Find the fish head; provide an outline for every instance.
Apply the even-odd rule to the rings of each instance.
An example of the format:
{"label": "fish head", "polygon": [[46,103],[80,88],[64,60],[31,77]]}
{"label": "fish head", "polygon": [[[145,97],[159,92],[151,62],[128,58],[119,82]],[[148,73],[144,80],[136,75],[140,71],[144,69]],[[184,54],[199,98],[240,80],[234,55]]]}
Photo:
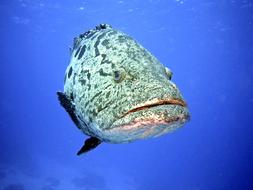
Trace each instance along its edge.
{"label": "fish head", "polygon": [[115,117],[115,119],[111,126],[106,129],[108,132],[113,134],[112,136],[115,141],[121,141],[124,139],[126,142],[149,137],[158,136],[173,131],[182,126],[185,122],[189,120],[189,112],[185,101],[176,85],[171,80],[171,76],[172,74],[168,68],[164,67],[159,63],[155,61],[151,62],[147,60],[141,60],[145,62],[131,60],[130,64],[131,66],[124,69],[122,68],[115,72],[115,77],[121,74],[124,78],[121,82],[114,87],[115,91],[119,90],[121,93],[118,92],[116,97],[119,99],[112,104],[112,108],[110,111]]}

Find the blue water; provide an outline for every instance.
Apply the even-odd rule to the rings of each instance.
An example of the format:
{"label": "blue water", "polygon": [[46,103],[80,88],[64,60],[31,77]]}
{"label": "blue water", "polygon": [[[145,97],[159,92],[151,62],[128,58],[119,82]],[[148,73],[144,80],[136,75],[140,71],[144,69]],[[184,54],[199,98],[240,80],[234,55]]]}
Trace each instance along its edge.
{"label": "blue water", "polygon": [[[0,0],[0,7],[0,83],[0,190],[147,190],[232,190],[236,189],[247,190],[253,189],[253,48],[253,2],[249,0],[153,0],[146,1],[136,0],[92,0],[74,1],[68,0],[56,1],[34,0]],[[100,23],[107,23],[133,37],[156,56],[161,62],[172,70],[174,74],[172,80],[177,84],[188,103],[191,114],[191,121],[174,133],[157,138],[139,141],[133,143],[113,145],[104,143],[88,154],[78,157],[76,153],[82,145],[85,137],[75,126],[67,114],[59,104],[55,92],[63,89],[64,73],[70,58],[69,48],[72,44],[74,37],[94,27]]]}

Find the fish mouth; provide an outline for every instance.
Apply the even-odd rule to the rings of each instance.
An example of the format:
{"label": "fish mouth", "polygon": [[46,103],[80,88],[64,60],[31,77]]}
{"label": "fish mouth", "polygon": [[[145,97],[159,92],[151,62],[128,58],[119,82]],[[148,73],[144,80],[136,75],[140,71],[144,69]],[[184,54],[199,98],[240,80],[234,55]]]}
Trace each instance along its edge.
{"label": "fish mouth", "polygon": [[134,108],[130,110],[123,114],[121,118],[122,118],[132,113],[155,107],[165,105],[176,105],[184,107],[188,107],[187,106],[186,102],[181,99],[171,98],[167,98],[169,99],[154,99],[150,101],[143,103],[145,104],[138,105]]}
{"label": "fish mouth", "polygon": [[151,137],[156,137],[173,131],[182,126],[190,119],[190,115],[185,101],[181,99],[171,98],[162,99],[156,98],[145,102],[138,104],[131,109],[125,113],[111,125],[111,127],[104,130],[104,134],[107,138],[106,140],[111,143],[122,143],[131,142],[140,139]]}

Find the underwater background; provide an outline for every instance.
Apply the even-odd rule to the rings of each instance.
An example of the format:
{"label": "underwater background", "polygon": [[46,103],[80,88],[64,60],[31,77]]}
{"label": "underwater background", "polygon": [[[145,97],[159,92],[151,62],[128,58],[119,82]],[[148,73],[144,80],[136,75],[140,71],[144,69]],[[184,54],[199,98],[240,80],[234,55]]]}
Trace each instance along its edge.
{"label": "underwater background", "polygon": [[[46,1],[42,0],[0,0],[0,85],[0,190],[154,190],[231,190],[236,189],[253,190],[253,42],[253,2],[248,0],[81,0]],[[70,58],[69,46],[72,46],[74,37],[101,23],[107,23],[131,36],[156,56],[163,64],[171,69],[174,74],[172,79],[178,86],[187,102],[191,113],[191,120],[182,128],[173,133],[156,138],[138,141],[128,144],[103,144],[87,154],[77,157],[76,153],[82,145],[86,136],[79,131],[57,100],[56,91],[63,89],[64,74]]]}

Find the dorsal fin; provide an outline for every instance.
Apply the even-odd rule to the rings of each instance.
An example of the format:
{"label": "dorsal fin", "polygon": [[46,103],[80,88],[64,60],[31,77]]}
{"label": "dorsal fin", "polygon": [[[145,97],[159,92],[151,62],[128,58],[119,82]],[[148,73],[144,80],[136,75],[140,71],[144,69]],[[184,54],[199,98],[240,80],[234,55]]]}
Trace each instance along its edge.
{"label": "dorsal fin", "polygon": [[111,25],[103,23],[100,24],[96,26],[96,30],[100,30],[105,29],[112,28]]}
{"label": "dorsal fin", "polygon": [[94,35],[96,32],[104,29],[112,28],[111,25],[107,24],[100,24],[98,25],[93,29],[87,31],[81,34],[77,37],[74,38],[73,49],[74,50],[79,47],[79,45],[82,40],[83,39],[87,39]]}

